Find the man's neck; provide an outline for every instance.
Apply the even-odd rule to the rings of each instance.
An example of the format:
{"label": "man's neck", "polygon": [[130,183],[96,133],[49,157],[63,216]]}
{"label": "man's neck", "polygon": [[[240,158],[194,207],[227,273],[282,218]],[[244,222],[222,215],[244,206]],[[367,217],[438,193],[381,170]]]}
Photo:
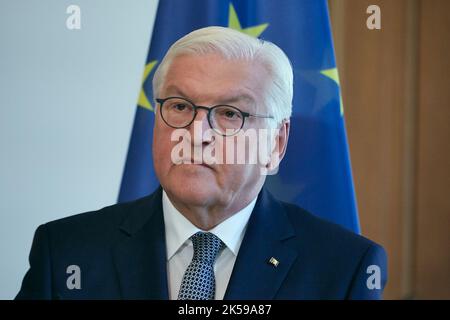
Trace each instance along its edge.
{"label": "man's neck", "polygon": [[177,198],[167,192],[167,195],[174,207],[194,225],[201,230],[207,231],[212,229],[250,204],[255,199],[259,192],[259,191],[244,196],[236,195],[226,204],[215,204],[207,206],[200,206],[182,203],[176,199]]}

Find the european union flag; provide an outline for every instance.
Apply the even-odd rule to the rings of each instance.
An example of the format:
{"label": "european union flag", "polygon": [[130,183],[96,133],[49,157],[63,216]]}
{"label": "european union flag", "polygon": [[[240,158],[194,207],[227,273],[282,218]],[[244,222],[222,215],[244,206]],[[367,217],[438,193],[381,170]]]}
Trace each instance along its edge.
{"label": "european union flag", "polygon": [[191,31],[211,25],[224,26],[273,42],[283,49],[292,62],[294,73],[294,98],[290,137],[286,156],[282,162],[278,174],[267,178],[266,187],[279,199],[296,204],[319,216],[359,233],[359,227],[343,113],[343,108],[335,59],[326,0],[190,0],[161,0],[159,4],[141,89],[118,202],[135,199],[151,193],[159,184],[153,171],[151,148],[154,117],[151,81],[155,69],[172,43]]}

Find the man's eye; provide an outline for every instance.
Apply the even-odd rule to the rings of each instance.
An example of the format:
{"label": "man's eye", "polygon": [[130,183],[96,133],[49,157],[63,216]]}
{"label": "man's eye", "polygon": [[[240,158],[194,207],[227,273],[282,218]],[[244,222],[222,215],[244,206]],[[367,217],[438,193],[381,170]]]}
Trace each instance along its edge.
{"label": "man's eye", "polygon": [[241,118],[241,117],[240,113],[234,110],[228,109],[224,109],[226,110],[220,110],[219,113],[220,116],[227,120],[237,120]]}
{"label": "man's eye", "polygon": [[175,104],[172,106],[172,110],[173,109],[177,111],[183,111],[187,108],[186,104],[178,103],[179,104]]}
{"label": "man's eye", "polygon": [[232,119],[236,117],[237,115],[237,113],[233,111],[227,110],[229,111],[225,111],[224,115],[228,118]]}

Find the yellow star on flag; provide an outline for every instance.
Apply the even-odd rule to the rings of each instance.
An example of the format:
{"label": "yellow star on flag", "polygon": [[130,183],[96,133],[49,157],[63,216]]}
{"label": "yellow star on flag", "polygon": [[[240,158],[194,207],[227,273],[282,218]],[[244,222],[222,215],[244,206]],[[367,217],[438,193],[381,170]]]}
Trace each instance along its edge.
{"label": "yellow star on flag", "polygon": [[269,24],[267,23],[254,26],[245,28],[242,28],[238,17],[234,7],[232,3],[230,3],[229,10],[229,16],[228,27],[242,32],[248,35],[255,37],[259,37],[264,31],[268,26]]}
{"label": "yellow star on flag", "polygon": [[138,106],[145,108],[151,111],[155,111],[154,110],[151,104],[146,95],[144,88],[144,84],[152,70],[155,66],[157,64],[157,60],[153,60],[148,63],[145,67],[143,75],[141,89],[138,100]]}
{"label": "yellow star on flag", "polygon": [[340,107],[340,111],[341,115],[342,116],[344,112],[343,108],[343,104],[342,97],[340,90],[340,83],[339,79],[338,70],[337,68],[332,68],[330,69],[326,69],[321,71],[320,73],[336,82],[339,88]]}

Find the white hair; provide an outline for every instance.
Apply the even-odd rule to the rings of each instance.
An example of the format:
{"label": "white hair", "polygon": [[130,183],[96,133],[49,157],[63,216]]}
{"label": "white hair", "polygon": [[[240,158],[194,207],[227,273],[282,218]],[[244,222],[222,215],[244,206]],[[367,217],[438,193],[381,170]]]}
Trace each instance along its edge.
{"label": "white hair", "polygon": [[190,54],[199,55],[213,53],[217,53],[230,60],[245,60],[250,62],[256,61],[266,68],[271,78],[269,87],[265,97],[266,108],[271,112],[277,124],[281,123],[285,119],[289,119],[292,112],[293,84],[293,72],[291,64],[285,53],[277,46],[271,42],[252,37],[241,32],[229,28],[213,26],[196,30],[186,35],[175,42],[169,49],[155,72],[153,80],[153,91],[155,98],[159,95],[165,80],[166,74],[174,58],[183,54]]}

